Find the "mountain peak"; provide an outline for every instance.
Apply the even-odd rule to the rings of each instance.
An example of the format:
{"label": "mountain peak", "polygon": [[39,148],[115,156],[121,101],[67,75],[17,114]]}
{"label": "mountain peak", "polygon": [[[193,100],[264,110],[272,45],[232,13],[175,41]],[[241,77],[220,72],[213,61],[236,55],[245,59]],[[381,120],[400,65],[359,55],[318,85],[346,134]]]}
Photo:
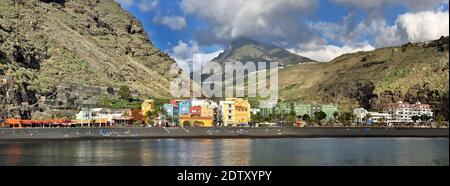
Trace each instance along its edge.
{"label": "mountain peak", "polygon": [[290,52],[283,48],[270,44],[263,43],[258,41],[243,37],[235,40],[231,42],[221,54],[211,61],[222,63],[227,62],[234,62],[238,61],[243,62],[278,62],[280,66],[285,66],[294,64],[310,62],[315,62],[310,59]]}

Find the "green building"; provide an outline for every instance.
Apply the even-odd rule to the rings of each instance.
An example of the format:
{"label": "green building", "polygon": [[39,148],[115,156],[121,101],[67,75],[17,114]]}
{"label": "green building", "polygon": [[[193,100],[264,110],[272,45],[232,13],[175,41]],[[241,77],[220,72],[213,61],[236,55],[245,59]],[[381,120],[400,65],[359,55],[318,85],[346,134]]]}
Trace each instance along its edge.
{"label": "green building", "polygon": [[264,117],[265,118],[271,117],[269,116],[274,113],[274,108],[260,108],[260,116]]}
{"label": "green building", "polygon": [[335,117],[333,116],[335,112],[338,112],[339,114],[339,110],[337,106],[335,105],[321,105],[321,111],[325,112],[327,116],[326,119],[327,120],[333,119]]}
{"label": "green building", "polygon": [[311,105],[307,104],[295,104],[294,107],[294,111],[295,111],[297,116],[302,116],[306,114],[311,115],[309,116],[313,115],[311,113]]}
{"label": "green building", "polygon": [[307,114],[311,117],[314,117],[314,113],[318,112],[323,111],[327,116],[325,120],[329,120],[334,118],[334,113],[339,111],[338,107],[335,105],[327,104],[329,105],[315,105],[307,104],[295,103],[283,102],[279,102],[277,106],[273,108],[261,108],[261,116],[266,117],[270,117],[271,114],[288,114],[292,111],[294,111],[295,112],[297,116],[302,116],[306,114]]}
{"label": "green building", "polygon": [[288,114],[292,112],[290,111],[295,111],[293,107],[293,104],[291,103],[286,102],[282,102],[278,104],[274,109],[274,113],[279,114]]}

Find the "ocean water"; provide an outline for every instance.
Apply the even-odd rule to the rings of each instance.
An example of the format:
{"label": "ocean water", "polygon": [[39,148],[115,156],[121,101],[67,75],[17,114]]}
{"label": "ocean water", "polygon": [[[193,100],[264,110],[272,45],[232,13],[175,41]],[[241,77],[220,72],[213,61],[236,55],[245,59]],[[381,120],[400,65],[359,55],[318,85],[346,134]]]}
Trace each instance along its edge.
{"label": "ocean water", "polygon": [[116,165],[121,166],[226,166],[272,166],[276,165],[283,166],[424,166],[449,166],[449,138],[289,138],[287,139],[154,139],[132,140],[96,140],[72,141],[0,142],[0,165],[12,166],[19,165],[28,165],[57,166],[61,165],[76,166]]}

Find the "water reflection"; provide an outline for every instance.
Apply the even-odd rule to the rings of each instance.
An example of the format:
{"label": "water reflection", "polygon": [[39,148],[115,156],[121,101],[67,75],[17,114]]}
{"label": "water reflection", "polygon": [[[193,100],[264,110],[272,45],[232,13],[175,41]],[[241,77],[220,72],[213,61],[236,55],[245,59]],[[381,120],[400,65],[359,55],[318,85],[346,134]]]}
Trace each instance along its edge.
{"label": "water reflection", "polygon": [[167,165],[171,166],[184,165],[190,166],[195,165],[204,166],[216,165],[231,166],[262,165],[284,165],[288,166],[297,165],[315,166],[332,165],[449,165],[448,138],[436,139],[414,138],[378,138],[374,139],[354,138],[319,138],[317,139],[162,139],[140,140],[111,140],[89,141],[62,141],[28,142],[0,142],[0,165],[89,165],[133,165],[142,166]]}

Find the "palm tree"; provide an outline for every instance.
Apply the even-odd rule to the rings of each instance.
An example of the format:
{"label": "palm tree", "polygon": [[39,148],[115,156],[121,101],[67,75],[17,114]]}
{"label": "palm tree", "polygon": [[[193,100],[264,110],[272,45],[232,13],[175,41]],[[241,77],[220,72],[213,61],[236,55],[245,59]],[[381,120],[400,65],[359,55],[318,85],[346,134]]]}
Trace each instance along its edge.
{"label": "palm tree", "polygon": [[327,116],[327,114],[325,112],[321,111],[319,112],[314,113],[314,115],[317,120],[319,126],[321,125],[321,121],[325,119]]}
{"label": "palm tree", "polygon": [[379,119],[378,122],[379,126],[385,126],[386,122],[386,119],[383,117]]}
{"label": "palm tree", "polygon": [[335,111],[333,114],[334,121],[332,122],[335,123],[339,115],[339,112]]}

